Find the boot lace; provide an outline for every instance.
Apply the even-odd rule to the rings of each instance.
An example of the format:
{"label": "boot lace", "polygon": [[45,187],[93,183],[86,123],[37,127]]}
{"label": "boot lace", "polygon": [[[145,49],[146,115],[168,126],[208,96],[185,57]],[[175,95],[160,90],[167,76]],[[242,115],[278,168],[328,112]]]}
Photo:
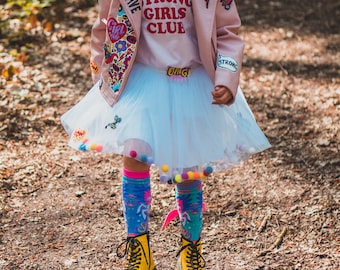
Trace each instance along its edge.
{"label": "boot lace", "polygon": [[128,256],[127,262],[125,268],[125,270],[138,270],[141,264],[143,254],[147,262],[148,265],[150,263],[147,261],[148,257],[147,257],[144,249],[140,241],[137,239],[133,237],[128,237],[127,240],[126,240],[117,247],[117,256],[120,258],[124,258],[122,257]]}
{"label": "boot lace", "polygon": [[198,246],[201,244],[197,243],[190,242],[186,245],[182,246],[182,247],[178,252],[176,256],[178,257],[182,251],[188,248],[187,254],[185,260],[186,265],[189,270],[203,270],[205,266],[205,261],[198,248]]}

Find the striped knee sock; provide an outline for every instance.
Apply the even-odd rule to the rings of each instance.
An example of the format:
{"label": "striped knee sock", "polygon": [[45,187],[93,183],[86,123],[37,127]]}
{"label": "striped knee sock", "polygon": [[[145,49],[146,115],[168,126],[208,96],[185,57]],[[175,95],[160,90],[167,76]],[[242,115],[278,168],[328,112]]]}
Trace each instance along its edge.
{"label": "striped knee sock", "polygon": [[138,235],[148,232],[148,224],[149,214],[152,197],[151,198],[150,179],[150,175],[149,171],[142,172],[138,172],[130,171],[124,168],[123,170],[122,183],[122,199],[123,203],[124,215],[128,236],[132,237]]}

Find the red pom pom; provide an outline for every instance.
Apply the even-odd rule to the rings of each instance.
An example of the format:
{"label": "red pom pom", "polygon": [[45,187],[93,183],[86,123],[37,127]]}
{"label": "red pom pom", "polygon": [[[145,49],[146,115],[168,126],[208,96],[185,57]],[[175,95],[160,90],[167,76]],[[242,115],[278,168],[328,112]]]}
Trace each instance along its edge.
{"label": "red pom pom", "polygon": [[196,180],[200,179],[200,173],[198,172],[194,172],[194,179]]}

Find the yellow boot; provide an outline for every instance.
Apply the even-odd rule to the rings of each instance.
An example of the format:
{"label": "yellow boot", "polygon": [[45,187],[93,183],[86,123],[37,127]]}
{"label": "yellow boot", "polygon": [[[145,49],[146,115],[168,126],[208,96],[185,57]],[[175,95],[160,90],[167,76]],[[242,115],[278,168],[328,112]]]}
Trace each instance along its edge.
{"label": "yellow boot", "polygon": [[[118,257],[123,257],[127,254],[127,259],[124,270],[155,270],[154,263],[149,244],[149,235],[150,234],[146,233],[135,237],[128,237],[126,241],[120,245],[117,249],[117,253]],[[121,255],[119,252],[120,248],[126,243],[125,249]]]}
{"label": "yellow boot", "polygon": [[203,259],[202,252],[202,247],[201,240],[196,241],[198,242],[193,242],[188,240],[182,236],[182,247],[178,253],[177,256],[179,256],[178,265],[177,264],[178,270],[204,270],[205,264],[204,257]]}

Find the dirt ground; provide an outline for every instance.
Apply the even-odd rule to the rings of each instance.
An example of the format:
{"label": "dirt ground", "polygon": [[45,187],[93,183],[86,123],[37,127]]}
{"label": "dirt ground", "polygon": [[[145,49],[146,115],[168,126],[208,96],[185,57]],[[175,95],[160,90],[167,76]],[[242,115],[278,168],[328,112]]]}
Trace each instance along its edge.
{"label": "dirt ground", "polygon": [[[207,269],[220,270],[300,269],[335,270],[340,269],[340,185],[339,130],[340,64],[339,0],[320,1],[312,0],[289,1],[246,0],[237,2],[243,25],[240,34],[246,43],[241,86],[259,124],[272,144],[272,148],[251,158],[248,162],[229,171],[211,176],[204,184],[204,198],[207,205],[202,238]],[[2,36],[0,46],[0,221],[0,270],[30,269],[122,269],[123,261],[116,256],[116,248],[124,239],[124,226],[122,214],[120,188],[120,158],[116,156],[77,152],[67,147],[67,137],[60,124],[60,116],[83,96],[91,86],[90,71],[88,65],[90,27],[96,15],[96,8],[83,1],[68,1],[68,5],[62,5],[50,13],[54,29],[48,29],[42,24],[28,31],[25,37],[32,45],[26,52],[30,57],[24,61],[10,51],[20,49],[22,39],[12,43]],[[173,221],[165,231],[159,231],[166,213],[175,207],[174,186],[161,185],[154,172],[152,186],[154,195],[150,225],[152,247],[158,270],[175,269],[176,256],[179,246],[179,221]],[[11,76],[4,72],[12,67],[16,72]]]}

